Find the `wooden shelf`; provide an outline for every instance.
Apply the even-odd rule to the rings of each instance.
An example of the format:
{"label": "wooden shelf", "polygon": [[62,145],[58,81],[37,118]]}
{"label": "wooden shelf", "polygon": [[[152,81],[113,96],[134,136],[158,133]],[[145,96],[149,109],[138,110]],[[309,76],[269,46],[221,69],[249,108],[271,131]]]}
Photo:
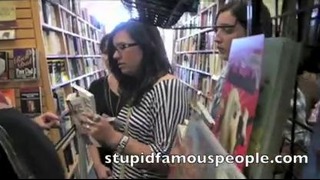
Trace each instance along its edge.
{"label": "wooden shelf", "polygon": [[[10,40],[0,41],[0,51],[7,52],[5,53],[9,71],[7,77],[0,79],[1,89],[14,90],[13,99],[16,103],[16,108],[27,109],[22,104],[21,93],[24,88],[37,88],[39,97],[37,106],[39,114],[48,111],[61,115],[62,109],[66,109],[65,101],[68,94],[73,93],[73,89],[71,85],[75,83],[87,89],[91,82],[105,75],[104,63],[100,55],[99,44],[102,37],[105,33],[105,27],[93,17],[89,15],[87,9],[81,8],[78,0],[59,1],[51,0],[12,0],[7,2],[15,6],[16,19],[15,21],[16,27],[8,28],[15,31],[15,39]],[[79,149],[83,143],[76,132],[73,122],[70,120],[62,120],[59,128],[54,128],[44,132],[55,146],[58,155],[66,172],[66,178],[70,178],[74,175],[80,178],[85,173],[79,173],[77,169],[84,169],[85,164],[93,163],[82,158],[88,155],[83,151]],[[19,53],[18,48],[33,50],[25,52],[37,52],[30,56],[31,62],[36,62],[37,79],[17,79],[15,72],[19,68],[16,64],[17,54]],[[54,82],[61,82],[66,79],[71,79],[62,83],[54,84]]]}

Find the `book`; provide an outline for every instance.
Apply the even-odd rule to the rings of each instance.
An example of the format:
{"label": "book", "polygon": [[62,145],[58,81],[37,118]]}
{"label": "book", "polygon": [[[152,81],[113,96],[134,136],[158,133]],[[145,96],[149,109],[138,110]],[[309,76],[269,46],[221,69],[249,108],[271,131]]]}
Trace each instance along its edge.
{"label": "book", "polygon": [[66,101],[69,110],[71,121],[75,124],[77,131],[80,135],[82,140],[88,145],[93,145],[97,147],[101,147],[101,144],[95,139],[91,136],[85,135],[82,131],[83,129],[81,119],[83,117],[82,113],[91,113],[96,114],[96,110],[95,103],[94,95],[85,89],[77,85],[73,84],[72,87],[74,88],[76,92],[72,93],[67,96]]}
{"label": "book", "polygon": [[15,89],[11,88],[9,89],[0,89],[0,93],[1,91],[2,93],[5,97],[7,101],[12,107],[16,107],[16,98]]}
{"label": "book", "polygon": [[42,114],[42,108],[41,91],[39,87],[28,87],[24,88],[20,88],[20,98],[21,112],[31,118],[34,118]]}
{"label": "book", "polygon": [[215,122],[213,118],[206,107],[204,106],[202,102],[198,101],[196,103],[196,108],[198,112],[203,118],[205,121],[205,122],[210,129],[214,127],[213,126],[215,125]]}
{"label": "book", "polygon": [[7,30],[0,30],[0,40],[12,40],[16,38],[16,33],[14,29],[9,29]]}
{"label": "book", "polygon": [[13,63],[14,75],[14,79],[37,79],[38,77],[38,67],[37,54],[36,49],[32,48],[20,48],[18,49],[13,49]]}
{"label": "book", "polygon": [[[173,150],[170,155],[173,156],[178,155],[181,162],[170,162],[173,163],[169,165],[169,172],[168,179],[223,179],[221,178],[230,179],[245,179],[245,177],[239,170],[235,164],[224,161],[218,161],[217,157],[225,157],[230,154],[227,153],[221,145],[218,140],[213,133],[209,129],[204,121],[203,116],[199,115],[192,115],[189,120],[185,120],[185,123],[178,126],[176,139]],[[195,157],[197,161],[191,161],[191,156]],[[182,160],[185,158],[180,158],[181,156],[186,157],[186,161]],[[170,159],[177,159],[175,156]]]}
{"label": "book", "polygon": [[[235,39],[232,42],[225,80],[222,86],[221,109],[218,113],[219,114],[215,120],[215,125],[212,131],[216,135],[222,146],[227,152],[236,156],[246,156],[249,145],[254,119],[255,119],[257,103],[258,103],[261,74],[262,59],[264,51],[264,34]],[[238,167],[242,172],[244,168],[244,163],[238,163]]]}
{"label": "book", "polygon": [[8,80],[9,78],[9,53],[5,51],[0,51],[0,80]]}
{"label": "book", "polygon": [[14,2],[7,1],[3,1],[1,2],[0,0],[0,22],[15,21],[16,19],[16,5],[15,7]]}

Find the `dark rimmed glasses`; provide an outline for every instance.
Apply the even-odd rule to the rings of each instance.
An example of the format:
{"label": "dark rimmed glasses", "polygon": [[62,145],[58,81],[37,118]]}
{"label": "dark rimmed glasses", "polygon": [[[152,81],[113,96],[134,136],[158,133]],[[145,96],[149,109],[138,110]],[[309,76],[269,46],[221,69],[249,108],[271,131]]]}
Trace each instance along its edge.
{"label": "dark rimmed glasses", "polygon": [[217,26],[217,25],[213,27],[213,31],[216,33],[218,33],[219,29],[220,30],[225,34],[231,34],[233,33],[238,22],[237,20],[233,25],[224,24],[222,25]]}
{"label": "dark rimmed glasses", "polygon": [[115,44],[115,49],[119,52],[121,52],[130,47],[132,47],[138,45],[137,43],[120,43],[116,45]]}

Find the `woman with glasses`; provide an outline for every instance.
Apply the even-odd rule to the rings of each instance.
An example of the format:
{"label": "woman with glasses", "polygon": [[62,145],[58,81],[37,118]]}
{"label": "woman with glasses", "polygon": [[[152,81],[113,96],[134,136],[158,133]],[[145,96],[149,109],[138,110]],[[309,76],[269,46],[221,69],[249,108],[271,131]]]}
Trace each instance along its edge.
{"label": "woman with glasses", "polygon": [[[177,126],[187,118],[189,114],[189,105],[185,85],[178,79],[173,74],[170,64],[168,60],[163,42],[157,27],[141,23],[130,19],[129,21],[119,24],[110,35],[108,43],[108,58],[111,71],[119,81],[119,86],[121,90],[120,94],[125,103],[113,123],[110,118],[89,115],[83,119],[85,131],[114,149],[117,155],[134,155],[132,156],[123,156],[113,163],[112,174],[113,178],[166,178],[168,173],[168,166],[160,161],[152,163],[142,159],[138,159],[138,162],[130,165],[130,161],[125,161],[127,157],[138,157],[141,155],[150,155],[154,153],[154,159],[158,159],[163,155],[169,154],[177,131]],[[116,128],[111,124],[117,124]]]}
{"label": "woman with glasses", "polygon": [[[231,45],[233,39],[247,36],[247,3],[242,1],[231,1],[220,8],[217,14],[216,19],[216,25],[214,29],[216,33],[215,41],[217,49],[218,50],[220,59],[224,61],[228,61]],[[252,32],[263,33],[267,37],[272,37],[272,24],[270,14],[266,6],[262,3],[260,11],[260,25],[253,27]],[[213,107],[211,113],[214,119],[217,118],[217,114],[220,108],[220,99],[222,91],[222,85],[225,78],[226,68],[224,68],[215,88],[215,94],[213,100]]]}
{"label": "woman with glasses", "polygon": [[[231,45],[232,39],[244,37],[253,34],[247,34],[247,3],[244,1],[232,1],[226,4],[221,8],[217,14],[216,19],[216,25],[215,29],[216,33],[215,43],[219,52],[219,55],[222,60],[227,61],[229,56]],[[267,7],[261,2],[260,13],[260,17],[259,24],[252,27],[252,32],[259,34],[263,34],[267,37],[272,37],[272,21]],[[217,118],[218,113],[224,103],[220,103],[222,91],[222,86],[225,79],[225,74],[227,70],[225,67],[219,79],[215,88],[215,94],[213,100],[213,106],[211,110],[211,114],[213,118]],[[306,116],[306,99],[304,94],[299,87],[297,90],[297,120],[305,124]],[[289,126],[284,129],[284,136],[290,137],[291,131],[291,122],[288,121],[287,125]],[[293,108],[293,97],[291,100],[291,111]],[[299,134],[294,141],[298,141]],[[302,138],[305,139],[306,135]]]}
{"label": "woman with glasses", "polygon": [[[108,75],[94,81],[90,84],[89,91],[94,94],[96,105],[96,110],[99,115],[106,115],[112,117],[116,117],[120,110],[122,106],[121,97],[119,91],[118,81],[110,70],[108,59],[108,52],[107,45],[109,37],[109,34],[107,34],[100,40],[100,50],[102,54],[102,58],[105,63]],[[111,162],[106,164],[104,161],[104,157],[107,155],[112,155],[113,153],[112,149],[105,147],[100,147],[98,148],[94,146],[90,146],[89,149],[93,162],[95,171],[98,179],[104,179],[108,178],[111,174],[112,166]]]}

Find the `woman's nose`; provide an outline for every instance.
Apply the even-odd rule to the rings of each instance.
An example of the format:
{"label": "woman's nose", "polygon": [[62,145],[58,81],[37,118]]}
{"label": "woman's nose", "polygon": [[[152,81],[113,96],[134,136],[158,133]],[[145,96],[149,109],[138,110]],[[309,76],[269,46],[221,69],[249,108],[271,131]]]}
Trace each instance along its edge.
{"label": "woman's nose", "polygon": [[118,50],[115,50],[113,57],[115,59],[119,59],[120,58],[120,54]]}
{"label": "woman's nose", "polygon": [[219,44],[223,41],[222,40],[221,34],[218,30],[215,35],[214,41],[216,41],[214,42]]}

